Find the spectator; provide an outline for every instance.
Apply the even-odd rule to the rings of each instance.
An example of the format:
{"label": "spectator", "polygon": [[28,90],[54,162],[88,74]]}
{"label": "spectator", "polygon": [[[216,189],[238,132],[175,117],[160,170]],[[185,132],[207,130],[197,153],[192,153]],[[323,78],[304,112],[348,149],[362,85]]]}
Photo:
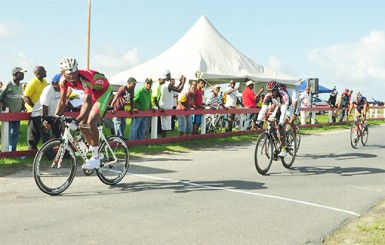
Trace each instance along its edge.
{"label": "spectator", "polygon": [[[206,82],[204,79],[200,78],[199,80],[198,78],[197,88],[195,96],[194,105],[196,109],[204,109],[205,104],[203,102],[203,96],[204,92],[203,90],[206,84]],[[193,117],[193,129],[192,134],[197,134],[198,132],[198,130],[201,124],[202,115],[200,114],[195,114]]]}
{"label": "spectator", "polygon": [[[34,71],[35,77],[27,83],[24,93],[25,109],[26,107],[27,112],[32,112],[32,109],[36,102],[38,101],[43,90],[48,84],[45,79],[46,75],[46,71],[43,66],[35,66]],[[41,122],[37,123],[38,122],[31,119],[28,123],[28,149],[37,149],[37,143],[40,138]]]}
{"label": "spectator", "polygon": [[[161,87],[166,81],[170,81],[171,79],[171,74],[167,69],[164,74],[164,77],[159,78],[157,82],[154,82],[151,88],[152,92],[151,97],[151,102],[153,106],[155,109],[159,108],[159,102],[161,95]],[[162,134],[161,118],[159,115],[157,122],[157,132],[158,134]],[[150,131],[151,127],[151,122],[150,117],[147,121],[147,133]]]}
{"label": "spectator", "polygon": [[337,98],[337,91],[335,90],[333,90],[329,97],[328,101],[327,102],[332,109],[333,107],[332,116],[332,121],[335,122],[336,122],[337,114],[338,110],[336,110],[337,106],[336,104]]}
{"label": "spectator", "polygon": [[216,109],[224,106],[222,99],[219,93],[221,88],[219,84],[216,84],[213,88],[212,92],[209,95],[205,103],[207,108]]}
{"label": "spectator", "polygon": [[[0,94],[0,100],[4,107],[9,108],[9,112],[21,112],[23,107],[22,93],[22,87],[20,83],[24,78],[24,74],[26,70],[20,67],[14,67],[12,71],[13,78],[3,89]],[[20,121],[9,121],[9,151],[16,151],[17,146],[20,127]]]}
{"label": "spectator", "polygon": [[[134,100],[133,98],[134,104],[134,112],[139,111],[145,111],[151,109],[152,105],[151,100],[151,92],[152,94],[151,87],[153,82],[151,78],[147,78],[144,83],[144,87],[139,90],[135,91]],[[146,137],[146,129],[148,117],[143,116],[141,117],[133,117],[132,119],[129,139],[132,140],[138,140],[145,139]]]}
{"label": "spectator", "polygon": [[[186,111],[191,110],[189,109],[193,108],[195,97],[196,92],[197,84],[196,82],[192,82],[189,88],[189,90],[180,94],[178,100],[178,104],[177,109],[182,109]],[[189,135],[192,131],[192,116],[190,115],[179,115],[181,116],[177,116],[180,136],[187,135]]]}
{"label": "spectator", "polygon": [[342,122],[347,115],[346,112],[348,108],[349,104],[349,89],[346,88],[339,99],[337,105],[338,103],[338,108],[340,109],[339,122]]}
{"label": "spectator", "polygon": [[[258,93],[259,94],[255,94],[253,90],[254,86],[253,82],[250,80],[246,83],[246,87],[244,90],[242,94],[242,101],[245,109],[246,108],[256,108],[256,102],[258,99],[260,95],[264,90],[264,88],[261,88]],[[246,118],[245,123],[243,129],[246,130],[250,130],[253,118],[256,115],[253,113],[246,113]]]}
{"label": "spectator", "polygon": [[[173,108],[174,92],[181,92],[183,88],[186,81],[186,77],[182,75],[181,75],[179,84],[176,88],[175,84],[175,80],[171,80],[170,73],[168,73],[161,83],[159,105],[159,109],[163,111],[166,110],[171,109]],[[161,118],[160,116],[161,122],[162,134],[161,134],[163,138],[166,137],[167,131],[171,130],[172,126],[172,116],[162,116]]]}
{"label": "spectator", "polygon": [[[118,90],[111,103],[111,104],[114,108],[114,110],[119,111],[129,110],[132,115],[135,107],[133,99],[134,97],[134,93],[135,87],[137,82],[135,78],[131,77],[127,79],[127,85],[121,86]],[[124,137],[124,134],[126,126],[126,117],[114,117],[113,119],[115,131],[115,134],[120,137]]]}
{"label": "spectator", "polygon": [[[303,92],[300,95],[301,108],[311,108],[312,102],[312,95],[310,91],[310,87],[308,85]],[[305,111],[300,111],[301,119],[301,125],[305,125],[309,114],[309,112]]]}
{"label": "spectator", "polygon": [[[238,90],[239,89],[235,88],[235,81],[231,80],[228,86],[224,92],[224,98],[226,98],[225,105],[226,108],[234,109],[240,102],[237,96]],[[235,119],[235,114],[228,114],[225,126],[225,132],[230,132],[232,131],[233,123]]]}
{"label": "spectator", "polygon": [[59,81],[61,77],[61,72],[53,77],[51,85],[46,86],[43,90],[39,99],[34,105],[31,115],[32,120],[34,125],[38,125],[37,129],[32,129],[33,134],[28,134],[28,141],[30,145],[37,145],[41,137],[43,143],[47,142],[50,138],[50,129],[52,129],[52,132],[55,138],[60,138],[61,134],[60,125],[60,120],[53,120],[52,118],[48,118],[45,116],[51,116],[55,113],[60,96],[60,92]]}

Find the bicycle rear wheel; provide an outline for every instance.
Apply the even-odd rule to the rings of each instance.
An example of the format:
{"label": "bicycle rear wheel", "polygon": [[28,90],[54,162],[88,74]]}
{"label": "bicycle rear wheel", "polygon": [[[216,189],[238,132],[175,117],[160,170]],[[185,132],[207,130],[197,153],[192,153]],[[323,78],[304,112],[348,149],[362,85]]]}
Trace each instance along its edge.
{"label": "bicycle rear wheel", "polygon": [[286,133],[286,149],[287,153],[285,157],[281,157],[281,161],[282,163],[285,168],[290,169],[294,162],[297,150],[297,146],[296,139],[293,133],[294,132],[289,131],[287,132]]}
{"label": "bicycle rear wheel", "polygon": [[52,195],[57,195],[63,192],[69,187],[73,180],[76,174],[76,158],[74,153],[71,147],[66,147],[60,139],[54,139],[45,143],[38,152],[35,157],[33,164],[33,173],[35,181],[40,190],[47,194]]}
{"label": "bicycle rear wheel", "polygon": [[368,139],[369,132],[368,130],[368,126],[367,125],[363,126],[363,128],[361,138],[361,142],[363,146],[366,146]]}
{"label": "bicycle rear wheel", "polygon": [[355,125],[354,123],[351,127],[350,134],[350,141],[352,148],[357,149],[357,144],[359,140],[355,127]]}
{"label": "bicycle rear wheel", "polygon": [[107,139],[108,143],[105,142],[100,146],[99,153],[102,157],[101,158],[101,165],[99,169],[95,169],[100,180],[104,183],[108,185],[114,185],[118,183],[123,179],[127,172],[129,167],[129,152],[128,147],[123,139],[119,137],[115,136],[111,136]]}
{"label": "bicycle rear wheel", "polygon": [[265,175],[267,173],[271,166],[273,159],[273,144],[269,137],[269,135],[265,132],[260,135],[257,140],[254,157],[255,162],[255,166],[257,170],[261,175]]}

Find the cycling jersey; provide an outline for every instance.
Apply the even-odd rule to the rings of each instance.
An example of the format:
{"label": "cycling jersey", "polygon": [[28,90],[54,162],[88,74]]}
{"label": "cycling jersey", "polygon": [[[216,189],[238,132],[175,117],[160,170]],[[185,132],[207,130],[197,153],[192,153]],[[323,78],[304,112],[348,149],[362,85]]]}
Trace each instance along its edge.
{"label": "cycling jersey", "polygon": [[356,105],[356,110],[360,115],[362,112],[362,108],[363,110],[364,106],[367,102],[366,98],[365,97],[361,97],[360,101],[357,102],[355,99],[352,103],[354,104],[352,105]]}
{"label": "cycling jersey", "polygon": [[[286,91],[288,94],[289,98],[290,98],[292,103],[291,104],[288,109],[288,117],[290,117],[294,114],[298,116],[300,114],[300,110],[301,106],[300,97],[298,93],[295,89],[287,88]],[[295,100],[297,103],[296,108],[293,108]]]}
{"label": "cycling jersey", "polygon": [[275,105],[275,110],[271,113],[270,117],[274,117],[279,120],[279,124],[283,124],[287,110],[289,103],[289,98],[288,93],[282,90],[278,90],[278,94],[277,98],[273,98],[272,94],[267,94],[264,99],[262,107],[258,115],[257,121],[258,120],[262,120],[270,106]]}
{"label": "cycling jersey", "polygon": [[110,97],[112,94],[112,88],[107,79],[104,75],[96,71],[90,70],[78,70],[79,77],[75,83],[66,80],[64,76],[62,76],[59,82],[60,88],[66,95],[69,86],[70,87],[79,90],[83,90],[85,95],[90,94],[92,95],[92,102],[93,106],[92,109],[99,113],[102,117],[107,107]]}

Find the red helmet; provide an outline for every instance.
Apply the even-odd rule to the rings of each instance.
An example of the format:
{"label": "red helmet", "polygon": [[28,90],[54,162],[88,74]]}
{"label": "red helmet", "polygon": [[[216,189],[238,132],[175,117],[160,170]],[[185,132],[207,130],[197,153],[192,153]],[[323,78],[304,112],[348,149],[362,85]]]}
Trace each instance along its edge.
{"label": "red helmet", "polygon": [[279,86],[279,84],[275,81],[273,81],[275,80],[271,81],[267,84],[267,89],[269,90],[273,90],[271,91],[275,90],[278,90]]}

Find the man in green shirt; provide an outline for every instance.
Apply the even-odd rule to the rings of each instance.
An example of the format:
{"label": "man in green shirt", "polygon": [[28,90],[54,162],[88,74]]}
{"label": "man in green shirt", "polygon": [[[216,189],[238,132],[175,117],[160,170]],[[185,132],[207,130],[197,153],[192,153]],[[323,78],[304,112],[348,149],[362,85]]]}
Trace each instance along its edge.
{"label": "man in green shirt", "polygon": [[[22,96],[23,96],[21,81],[24,79],[24,73],[27,71],[20,67],[14,67],[12,71],[13,78],[5,87],[3,91],[2,90],[0,96],[0,100],[3,104],[3,107],[7,107],[9,110],[9,112],[21,112],[23,108],[22,104],[23,100]],[[17,146],[20,127],[20,121],[9,121],[9,151],[16,151],[16,146]]]}
{"label": "man in green shirt", "polygon": [[[143,111],[151,109],[151,92],[152,94],[151,87],[153,82],[151,78],[147,78],[144,83],[144,87],[136,91],[135,92],[134,99],[134,103],[135,107],[134,111]],[[148,118],[146,117],[133,117],[131,122],[130,135],[129,139],[132,140],[136,140],[145,139],[146,137],[145,131]]]}

